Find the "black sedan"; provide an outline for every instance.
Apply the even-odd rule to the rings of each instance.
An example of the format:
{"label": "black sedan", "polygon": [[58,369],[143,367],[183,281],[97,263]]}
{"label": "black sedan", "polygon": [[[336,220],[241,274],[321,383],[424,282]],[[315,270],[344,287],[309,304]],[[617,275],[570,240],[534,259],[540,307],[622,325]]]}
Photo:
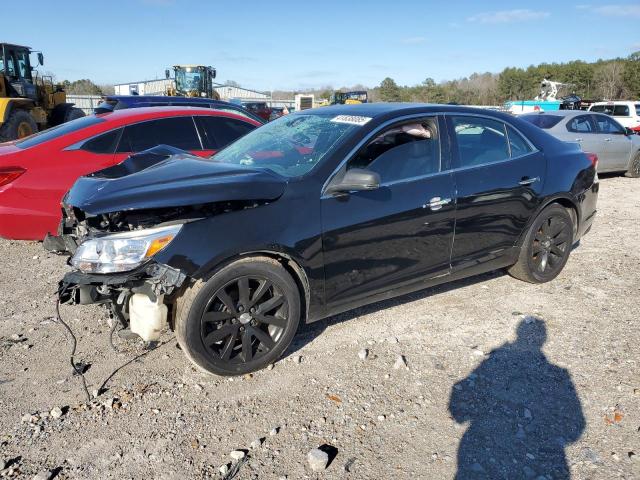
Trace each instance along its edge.
{"label": "black sedan", "polygon": [[167,322],[174,331],[183,350],[197,365],[215,374],[236,375],[257,370],[277,360],[289,345],[300,323],[313,321],[366,304],[452,280],[502,268],[518,279],[534,283],[549,282],[561,272],[573,247],[593,224],[599,187],[594,163],[576,145],[559,141],[528,122],[497,112],[445,105],[395,104],[363,104],[307,110],[283,117],[246,135],[207,161],[167,147],[134,156],[116,166],[79,179],[64,200],[63,236],[58,243],[72,252],[72,269],[61,282],[60,301],[72,303],[105,303],[123,324],[146,340],[154,340]]}

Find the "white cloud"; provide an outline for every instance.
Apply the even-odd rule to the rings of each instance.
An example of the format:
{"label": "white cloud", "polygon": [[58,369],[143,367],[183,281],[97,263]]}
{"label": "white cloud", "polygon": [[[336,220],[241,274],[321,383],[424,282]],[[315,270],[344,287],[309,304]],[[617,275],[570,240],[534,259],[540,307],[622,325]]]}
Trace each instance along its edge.
{"label": "white cloud", "polygon": [[548,17],[551,13],[540,11],[535,11],[528,9],[517,9],[513,10],[490,12],[485,12],[474,15],[467,18],[467,21],[472,22],[487,24],[508,23],[526,21],[539,20]]}
{"label": "white cloud", "polygon": [[640,18],[640,5],[630,5],[608,4],[607,5],[593,6],[578,6],[582,9],[585,9],[599,15],[615,17],[623,17]]}
{"label": "white cloud", "polygon": [[412,37],[407,37],[400,40],[403,44],[413,45],[422,44],[426,42],[428,38],[421,36],[414,36]]}

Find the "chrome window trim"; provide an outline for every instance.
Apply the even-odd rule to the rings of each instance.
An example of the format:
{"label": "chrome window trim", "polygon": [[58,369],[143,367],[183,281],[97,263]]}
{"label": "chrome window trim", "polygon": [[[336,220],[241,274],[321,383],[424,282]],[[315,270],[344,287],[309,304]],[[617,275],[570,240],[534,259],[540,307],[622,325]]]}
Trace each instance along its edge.
{"label": "chrome window trim", "polygon": [[[322,187],[321,192],[321,199],[335,197],[332,195],[327,195],[326,190],[332,181],[342,168],[357,152],[361,148],[377,134],[384,129],[393,124],[418,118],[437,117],[444,115],[440,112],[425,112],[423,113],[406,115],[388,120],[379,125],[364,138],[354,146],[327,178]],[[442,142],[440,139],[440,165],[442,168]],[[450,170],[442,170],[438,172],[425,175],[426,176],[442,173]],[[442,132],[440,132],[440,125],[438,122],[438,129],[439,139],[442,138]],[[384,182],[381,186],[387,186]],[[412,178],[423,178],[422,176]],[[397,181],[390,183],[397,183]]]}

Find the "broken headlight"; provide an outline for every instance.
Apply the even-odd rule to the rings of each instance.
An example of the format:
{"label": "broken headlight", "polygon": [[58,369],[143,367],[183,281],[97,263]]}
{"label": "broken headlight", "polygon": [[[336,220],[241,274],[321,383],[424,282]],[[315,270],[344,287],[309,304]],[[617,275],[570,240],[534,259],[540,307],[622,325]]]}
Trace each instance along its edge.
{"label": "broken headlight", "polygon": [[85,273],[109,273],[130,271],[167,246],[180,231],[182,225],[153,228],[114,234],[87,240],[80,244],[71,260],[71,264],[76,268]]}

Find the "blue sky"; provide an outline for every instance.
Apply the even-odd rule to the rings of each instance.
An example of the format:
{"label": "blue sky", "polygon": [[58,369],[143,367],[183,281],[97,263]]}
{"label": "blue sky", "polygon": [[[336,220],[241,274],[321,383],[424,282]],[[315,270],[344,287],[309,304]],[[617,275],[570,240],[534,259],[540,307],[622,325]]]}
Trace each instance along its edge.
{"label": "blue sky", "polygon": [[25,44],[45,52],[45,70],[54,72],[58,79],[90,78],[99,83],[117,83],[164,77],[165,68],[177,63],[209,64],[217,68],[219,81],[234,80],[249,88],[264,90],[353,85],[357,83],[374,86],[388,75],[401,84],[417,84],[429,76],[438,81],[486,71],[497,72],[506,67],[578,59],[589,61],[626,55],[640,49],[640,2],[594,3],[559,1],[520,2],[393,0],[300,2],[291,0],[238,0],[233,2],[209,0],[74,0],[68,1],[30,0],[28,20],[11,23],[8,18],[25,18],[24,4],[8,1],[3,7],[2,41]]}

